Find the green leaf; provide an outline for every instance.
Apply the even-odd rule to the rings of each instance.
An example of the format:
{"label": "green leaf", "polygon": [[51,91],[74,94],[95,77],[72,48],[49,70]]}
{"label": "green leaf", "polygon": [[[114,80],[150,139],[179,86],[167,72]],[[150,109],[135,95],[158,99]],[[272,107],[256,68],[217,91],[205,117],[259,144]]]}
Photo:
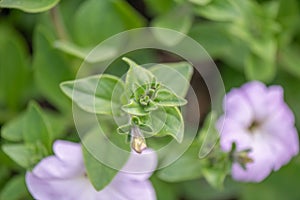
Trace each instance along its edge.
{"label": "green leaf", "polygon": [[173,106],[171,107],[178,106],[182,106],[186,104],[187,102],[186,100],[178,96],[169,90],[167,89],[162,89],[158,90],[156,98],[154,100],[155,103],[160,106]]}
{"label": "green leaf", "polygon": [[29,64],[28,60],[29,56],[27,47],[24,39],[14,30],[8,26],[7,26],[2,23],[0,25],[0,103],[7,108],[14,111],[19,109],[22,104],[24,104],[24,97],[26,94],[26,90],[29,85],[30,81],[30,76],[31,71],[28,64]]}
{"label": "green leaf", "polygon": [[211,2],[213,0],[188,0],[191,2],[195,4],[203,6]]}
{"label": "green leaf", "polygon": [[[2,159],[1,153],[2,155],[3,153],[1,148],[0,151],[0,156],[1,160],[0,164],[1,162],[0,171],[0,187],[3,188],[3,186],[6,182],[9,177],[11,176],[10,172],[10,168],[8,168],[8,166],[3,163],[5,163]],[[1,190],[0,192],[1,194]]]}
{"label": "green leaf", "polygon": [[76,103],[79,107],[88,112],[100,114],[120,114],[121,104],[121,100],[120,96],[124,91],[124,85],[122,81],[118,78],[111,75],[104,74],[100,75],[96,75],[85,78],[72,81],[67,81],[60,84],[62,91]]}
{"label": "green leaf", "polygon": [[286,71],[280,70],[275,79],[274,84],[282,86],[284,90],[284,96],[287,103],[291,108],[295,115],[296,125],[297,128],[300,129],[300,104],[297,102],[300,102],[300,95],[299,90],[300,80],[298,77],[294,76],[292,76],[297,74],[292,74],[294,75],[287,73]]}
{"label": "green leaf", "polygon": [[206,157],[213,149],[216,145],[219,140],[220,136],[219,132],[218,131],[215,126],[217,118],[217,114],[216,113],[212,111],[212,112],[208,114],[204,122],[204,124],[201,130],[200,129],[198,140],[201,147],[198,155],[200,159],[202,159]]}
{"label": "green leaf", "polygon": [[19,9],[26,12],[33,13],[42,12],[50,9],[56,5],[59,1],[60,0],[38,0],[40,1],[34,0],[24,0],[20,1],[16,0],[1,0],[0,3],[0,7],[5,8],[14,8]]}
{"label": "green leaf", "polygon": [[178,63],[165,63],[157,65],[154,66],[149,69],[157,79],[157,81],[161,83],[171,90],[179,96],[181,97],[185,97],[189,88],[190,84],[190,82],[193,72],[193,68],[189,63],[185,62],[180,62]]}
{"label": "green leaf", "polygon": [[23,136],[25,143],[30,144],[37,144],[39,143],[43,145],[49,151],[47,152],[51,152],[52,146],[52,131],[50,127],[47,123],[37,104],[31,102],[24,116],[23,127]]}
{"label": "green leaf", "polygon": [[144,3],[146,4],[147,10],[148,11],[149,9],[149,14],[151,14],[151,16],[157,16],[157,15],[165,13],[172,9],[176,4],[176,2],[172,0],[163,0],[165,1],[157,0],[145,0]]}
{"label": "green leaf", "polygon": [[230,172],[231,165],[231,161],[229,155],[229,153],[225,153],[222,151],[218,142],[219,140],[219,134],[215,127],[215,122],[216,114],[213,112],[208,115],[208,116],[200,133],[199,142],[201,146],[200,151],[198,155],[200,159],[207,161],[202,170],[203,175],[209,184],[213,187],[217,189],[223,189],[223,185],[226,177]]}
{"label": "green leaf", "polygon": [[130,67],[127,73],[126,80],[126,89],[133,93],[134,92],[140,87],[151,83],[154,79],[154,77],[152,73],[146,69],[140,66],[133,61],[127,58],[123,58],[123,59]]}
{"label": "green leaf", "polygon": [[81,47],[77,45],[70,42],[64,41],[56,41],[54,44],[55,47],[60,50],[70,55],[74,56],[83,60],[86,62],[93,63],[104,61],[113,57],[117,52],[117,51],[114,47],[110,46],[108,46],[100,45],[95,48],[91,48]]}
{"label": "green leaf", "polygon": [[283,0],[279,0],[279,8],[277,18],[276,18],[278,22],[284,31],[280,32],[278,36],[279,46],[283,46],[284,47],[290,44],[295,36],[298,34],[297,32],[299,25],[299,18],[300,14],[299,10],[299,1],[295,0],[288,0],[290,1]]}
{"label": "green leaf", "polygon": [[[23,141],[24,121],[25,121],[26,113],[22,113],[18,115],[18,116],[7,123],[2,127],[1,136],[5,139],[9,141],[15,142],[19,142]],[[55,138],[59,138],[62,134],[65,129],[66,121],[66,119],[56,113],[48,112],[44,112],[44,111],[40,114],[42,114],[44,122],[47,122],[48,129],[51,130],[54,135],[53,139]]]}
{"label": "green leaf", "polygon": [[157,176],[151,176],[151,178],[150,179],[155,190],[156,194],[158,200],[171,200],[178,199],[178,194],[176,193],[180,192],[175,185],[176,184],[171,184],[168,182],[163,181],[158,178]]}
{"label": "green leaf", "polygon": [[226,187],[222,190],[212,187],[207,183],[202,180],[204,179],[197,179],[199,180],[195,180],[181,183],[179,187],[183,190],[182,194],[183,193],[186,199],[201,199],[205,200],[230,199],[239,196],[240,188],[241,183],[236,182],[230,179],[226,179],[225,186]]}
{"label": "green leaf", "polygon": [[238,1],[238,3],[234,1],[230,0],[215,0],[210,3],[204,6],[200,6],[196,8],[196,12],[200,15],[214,21],[228,21],[235,20],[239,19],[242,15],[242,11],[244,11],[238,8],[242,6],[240,5],[245,3],[242,1]]}
{"label": "green leaf", "polygon": [[144,109],[140,104],[133,100],[131,100],[131,102],[129,104],[122,106],[122,110],[129,114],[134,115],[140,116],[144,116],[149,114],[149,112]]}
{"label": "green leaf", "polygon": [[[88,132],[83,140],[83,153],[85,165],[87,170],[87,174],[91,182],[97,191],[102,189],[108,184],[110,183],[118,171],[110,166],[113,166],[120,169],[124,165],[128,158],[129,153],[125,154],[121,153],[120,148],[124,148],[129,151],[129,145],[125,144],[125,138],[115,132],[103,133],[107,130],[103,130],[98,127],[92,129]],[[119,148],[115,148],[116,144]]]}
{"label": "green leaf", "polygon": [[67,131],[69,127],[70,120],[69,117],[71,116],[64,116],[59,113],[51,111],[45,110],[43,110],[42,114],[44,118],[44,120],[51,131],[53,140],[60,138],[65,135],[68,134]]}
{"label": "green leaf", "polygon": [[218,170],[207,168],[202,169],[203,175],[209,184],[215,188],[219,189],[223,189],[223,184],[225,179],[227,175],[227,171],[222,169],[220,170]]}
{"label": "green leaf", "polygon": [[0,199],[18,200],[28,198],[29,196],[25,182],[25,178],[24,174],[21,174],[10,179],[6,184],[2,190],[0,195]]}
{"label": "green leaf", "polygon": [[6,144],[2,146],[3,151],[14,161],[18,164],[24,168],[29,169],[33,167],[42,157],[42,153],[40,154],[36,152],[36,148],[35,145],[31,144],[23,145],[25,144]]}
{"label": "green leaf", "polygon": [[118,11],[119,16],[120,14],[120,18],[123,22],[124,20],[124,25],[125,25],[127,29],[131,29],[145,26],[146,24],[146,19],[126,1],[121,0],[123,1],[118,0],[120,1],[112,1],[112,3],[116,11]]}
{"label": "green leaf", "polygon": [[[230,37],[226,30],[226,25],[228,25],[224,23],[210,22],[203,22],[201,23],[195,24],[191,29],[189,36],[191,37],[201,44],[209,54],[211,56],[214,58],[218,58],[225,54],[232,54],[231,53],[231,51],[228,53],[228,48],[233,49],[232,45],[236,46]],[[235,52],[232,56],[236,56]]]}
{"label": "green leaf", "polygon": [[275,60],[268,60],[263,57],[258,56],[254,54],[250,54],[248,58],[245,62],[245,73],[248,79],[251,80],[259,80],[265,82],[271,82],[274,78],[276,74],[277,69],[276,65]]}
{"label": "green leaf", "polygon": [[219,145],[214,148],[214,150],[204,159],[202,158],[203,161],[207,161],[205,166],[203,166],[202,171],[204,177],[209,184],[216,189],[220,190],[223,189],[224,182],[227,175],[230,174],[232,163],[230,159],[229,153],[225,153],[221,150]]}
{"label": "green leaf", "polygon": [[145,118],[143,122],[149,126],[152,127],[154,133],[153,135],[161,137],[164,136],[169,135],[176,139],[179,143],[181,143],[183,139],[184,133],[184,124],[182,116],[180,110],[176,107],[161,107],[161,108],[151,112],[149,118]]}
{"label": "green leaf", "polygon": [[160,41],[168,45],[174,45],[181,41],[185,36],[183,35],[188,33],[192,25],[193,17],[193,13],[191,7],[187,5],[179,5],[170,11],[154,19],[152,23],[152,26],[157,27],[171,29],[179,32],[184,34],[177,34],[175,35],[168,32],[166,32],[158,30],[154,30],[154,33]]}
{"label": "green leaf", "polygon": [[295,76],[300,77],[300,66],[299,68],[300,63],[300,59],[299,55],[300,51],[300,47],[299,47],[295,45],[290,45],[290,46],[286,48],[281,50],[279,54],[279,62],[283,69]]}
{"label": "green leaf", "polygon": [[118,12],[115,8],[113,1],[88,0],[83,2],[78,9],[75,14],[73,22],[73,30],[72,32],[74,36],[76,43],[82,46],[88,47],[92,47],[98,44],[102,41],[113,35],[125,30],[125,26]]}
{"label": "green leaf", "polygon": [[186,152],[177,160],[169,166],[166,167],[158,171],[157,176],[161,179],[168,182],[178,182],[196,179],[202,177],[202,168],[204,164],[203,164],[205,161],[199,159],[197,155],[197,152],[199,148],[196,144],[192,144]]}
{"label": "green leaf", "polygon": [[23,139],[23,132],[24,116],[25,118],[24,114],[20,114],[15,118],[4,125],[1,130],[1,135],[4,139],[15,142],[21,142]]}
{"label": "green leaf", "polygon": [[56,106],[62,111],[69,111],[70,107],[70,102],[60,90],[59,85],[62,81],[69,80],[73,78],[73,73],[69,67],[69,63],[62,56],[59,51],[52,47],[52,42],[54,42],[54,37],[45,26],[38,26],[35,31],[34,38],[34,52],[33,67],[35,71],[35,78],[36,84],[39,90],[52,104]]}
{"label": "green leaf", "polygon": [[88,177],[92,183],[95,189],[98,191],[102,190],[105,186],[109,184],[114,177],[118,171],[108,167],[103,164],[93,157],[86,148],[83,148],[83,150],[84,160],[87,172]]}

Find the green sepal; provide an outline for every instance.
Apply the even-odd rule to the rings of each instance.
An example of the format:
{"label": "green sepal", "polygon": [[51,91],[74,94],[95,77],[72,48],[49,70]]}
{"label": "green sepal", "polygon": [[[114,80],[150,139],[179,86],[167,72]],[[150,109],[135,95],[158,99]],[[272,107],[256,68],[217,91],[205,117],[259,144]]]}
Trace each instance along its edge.
{"label": "green sepal", "polygon": [[153,129],[151,128],[152,127],[146,124],[140,123],[138,127],[143,131],[149,132],[149,133],[153,132]]}
{"label": "green sepal", "polygon": [[120,134],[129,134],[132,126],[131,124],[127,124],[123,125],[117,128],[117,132]]}
{"label": "green sepal", "polygon": [[143,116],[148,114],[150,113],[146,111],[140,104],[133,100],[131,100],[131,102],[129,104],[122,106],[122,110],[127,113],[132,115]]}

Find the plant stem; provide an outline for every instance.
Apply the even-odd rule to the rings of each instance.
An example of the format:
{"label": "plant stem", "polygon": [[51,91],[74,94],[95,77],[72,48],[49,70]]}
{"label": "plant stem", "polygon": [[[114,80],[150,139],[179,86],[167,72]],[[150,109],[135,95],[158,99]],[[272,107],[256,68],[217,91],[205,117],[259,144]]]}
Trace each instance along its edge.
{"label": "plant stem", "polygon": [[63,22],[59,11],[57,6],[56,6],[50,10],[50,14],[52,22],[56,31],[58,38],[62,40],[69,40],[69,39],[65,26]]}

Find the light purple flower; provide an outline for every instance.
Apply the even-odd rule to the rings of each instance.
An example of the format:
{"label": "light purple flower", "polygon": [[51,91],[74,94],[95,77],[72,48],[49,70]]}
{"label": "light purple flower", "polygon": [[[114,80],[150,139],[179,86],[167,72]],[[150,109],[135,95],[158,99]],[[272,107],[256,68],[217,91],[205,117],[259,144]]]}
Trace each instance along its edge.
{"label": "light purple flower", "polygon": [[239,163],[234,163],[232,167],[232,177],[238,181],[255,182],[260,182],[270,174],[273,170],[277,170],[290,161],[290,159],[298,153],[299,149],[299,141],[297,131],[294,124],[294,116],[292,112],[284,101],[283,90],[281,86],[273,86],[267,87],[263,84],[257,81],[253,81],[245,84],[241,88],[232,90],[228,93],[224,102],[224,114],[217,123],[217,127],[221,135],[220,141],[222,150],[229,152],[234,141],[237,146],[237,151],[242,151],[248,149],[252,149],[247,155],[254,161],[246,164],[246,169],[243,169]]}
{"label": "light purple flower", "polygon": [[54,144],[53,148],[55,155],[44,158],[32,171],[26,173],[26,181],[28,189],[35,199],[40,200],[51,200],[55,199],[64,200],[100,200],[104,199],[125,200],[138,200],[143,199],[148,200],[152,200],[156,199],[155,192],[151,183],[148,179],[157,166],[157,157],[155,152],[149,149],[140,154],[132,152],[127,162],[110,183],[102,191],[96,191],[90,182],[86,175],[83,159],[81,145],[76,143],[58,140]]}

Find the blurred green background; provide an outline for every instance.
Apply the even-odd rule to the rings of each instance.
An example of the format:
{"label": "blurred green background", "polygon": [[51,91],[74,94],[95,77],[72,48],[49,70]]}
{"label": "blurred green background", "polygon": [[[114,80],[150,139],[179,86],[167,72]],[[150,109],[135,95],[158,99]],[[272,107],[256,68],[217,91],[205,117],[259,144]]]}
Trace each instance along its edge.
{"label": "blurred green background", "polygon": [[[84,58],[91,49],[100,42],[117,33],[134,28],[152,26],[174,29],[188,35],[200,43],[208,52],[216,63],[221,73],[227,92],[233,87],[237,87],[249,80],[259,80],[269,84],[278,84],[284,87],[286,100],[296,115],[296,128],[300,129],[300,1],[296,0],[127,0],[49,0],[45,1],[31,0],[24,0],[19,4],[12,0],[1,0],[0,5],[0,124],[2,131],[11,129],[10,124],[17,123],[22,116],[29,102],[35,100],[42,109],[44,117],[50,122],[55,138],[61,138],[78,141],[72,121],[71,110],[71,101],[65,97],[59,88],[59,83],[66,80],[74,79],[77,71]],[[297,190],[300,184],[300,157],[298,156],[277,172],[272,173],[266,180],[258,184],[237,183],[227,177],[223,191],[211,188],[204,180],[189,181],[181,183],[166,183],[154,177],[152,179],[159,199],[211,199],[276,200],[287,199],[295,200],[300,199],[300,192]],[[0,154],[0,200],[30,199],[24,180],[25,170],[15,163],[1,149]],[[178,57],[162,51],[148,50],[131,52],[130,56],[139,63],[153,62],[179,61]],[[205,92],[205,86],[202,80],[195,75],[192,81],[192,85],[199,94],[199,100],[203,117],[209,112],[209,98]],[[118,61],[112,64],[119,67],[112,67],[111,73],[122,75],[127,69],[126,64]],[[13,139],[9,141],[1,137],[0,141],[1,145],[19,141]]]}

